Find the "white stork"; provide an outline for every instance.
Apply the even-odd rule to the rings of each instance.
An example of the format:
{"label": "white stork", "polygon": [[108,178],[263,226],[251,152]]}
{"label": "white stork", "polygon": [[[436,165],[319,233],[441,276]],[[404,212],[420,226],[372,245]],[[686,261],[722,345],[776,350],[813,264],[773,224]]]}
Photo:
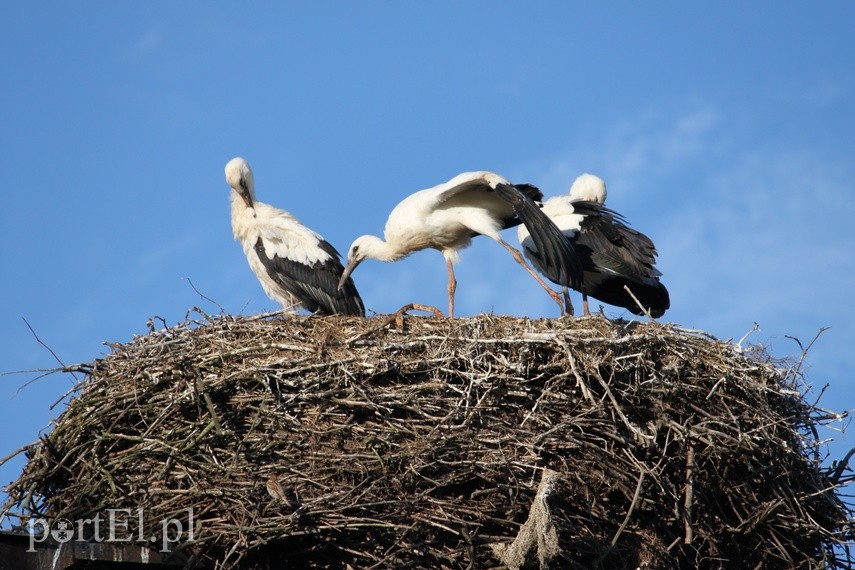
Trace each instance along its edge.
{"label": "white stork", "polygon": [[397,261],[416,251],[428,248],[438,249],[445,257],[448,274],[448,315],[453,318],[456,283],[453,266],[459,260],[459,250],[469,245],[476,235],[485,235],[500,243],[547,291],[559,305],[563,307],[561,299],[528,265],[520,253],[501,238],[499,231],[524,223],[533,240],[544,253],[541,269],[548,278],[562,285],[578,284],[582,269],[574,255],[572,245],[543,213],[534,201],[542,198],[541,192],[532,185],[514,185],[493,172],[479,171],[463,173],[440,185],[414,193],[403,200],[390,212],[385,228],[385,241],[374,235],[364,235],[355,240],[349,249],[347,265],[341,279],[341,284],[366,257],[387,262]]}
{"label": "white stork", "polygon": [[302,224],[292,214],[255,200],[253,174],[247,161],[239,157],[228,162],[225,168],[226,180],[231,188],[231,217],[234,236],[242,245],[250,267],[257,277],[267,295],[287,308],[299,306],[311,312],[365,316],[364,306],[352,280],[343,278],[344,267],[335,248],[316,233]]}
{"label": "white stork", "polygon": [[[573,245],[583,267],[583,278],[579,287],[574,287],[582,293],[584,314],[589,315],[588,295],[610,304],[622,307],[635,314],[644,314],[639,303],[654,317],[661,317],[670,306],[669,292],[659,280],[661,274],[654,266],[657,251],[649,237],[627,226],[622,216],[605,207],[606,187],[602,178],[584,173],[574,181],[568,194],[550,198],[543,203],[543,210]],[[540,270],[540,261],[537,244],[522,225],[518,230],[518,238],[528,258]],[[573,310],[566,287],[564,287],[566,313],[572,314]]]}

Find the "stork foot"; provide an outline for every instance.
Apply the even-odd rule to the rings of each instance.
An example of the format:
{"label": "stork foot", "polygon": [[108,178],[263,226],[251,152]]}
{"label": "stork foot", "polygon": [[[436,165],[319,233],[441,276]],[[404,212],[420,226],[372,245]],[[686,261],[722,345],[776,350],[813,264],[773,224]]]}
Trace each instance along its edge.
{"label": "stork foot", "polygon": [[567,287],[563,287],[563,291],[562,292],[564,300],[564,314],[570,316],[574,316],[574,309],[570,297],[569,292]]}
{"label": "stork foot", "polygon": [[548,285],[541,278],[534,269],[533,270],[524,259],[522,255],[519,251],[508,244],[503,240],[499,239],[498,241],[513,257],[517,263],[523,267],[552,298],[557,304],[562,315],[564,314],[565,305],[560,296]]}
{"label": "stork foot", "polygon": [[400,308],[396,312],[386,316],[380,325],[360,333],[346,340],[346,344],[362,339],[384,329],[394,322],[396,327],[399,331],[404,331],[405,327],[404,315],[411,310],[418,310],[432,313],[435,318],[445,318],[440,310],[432,306],[425,305],[414,303],[410,303]]}
{"label": "stork foot", "polygon": [[546,287],[545,289],[555,302],[558,306],[561,314],[563,315],[565,311],[565,305],[563,300],[560,295],[550,288]]}
{"label": "stork foot", "polygon": [[403,329],[404,322],[403,317],[408,311],[415,310],[432,313],[435,318],[444,318],[443,313],[435,307],[416,303],[410,303],[402,307],[391,316],[395,321],[399,329]]}

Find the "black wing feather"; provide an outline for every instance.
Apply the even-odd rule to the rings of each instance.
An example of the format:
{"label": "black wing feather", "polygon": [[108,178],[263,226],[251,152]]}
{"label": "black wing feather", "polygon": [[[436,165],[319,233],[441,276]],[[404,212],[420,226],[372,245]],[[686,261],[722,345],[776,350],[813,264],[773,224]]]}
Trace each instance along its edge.
{"label": "black wing feather", "polygon": [[320,312],[326,314],[339,314],[361,316],[365,315],[364,305],[352,279],[348,279],[339,291],[338,283],[344,270],[339,254],[333,246],[324,240],[319,241],[318,246],[330,256],[326,262],[309,265],[278,256],[268,257],[263,240],[260,236],[254,249],[270,277],[299,300],[304,308],[311,312]]}
{"label": "black wing feather", "polygon": [[596,202],[574,201],[573,206],[576,213],[584,216],[579,232],[572,238],[579,254],[584,268],[584,279],[580,291],[609,304],[622,307],[636,314],[643,314],[635,299],[624,288],[628,286],[632,293],[653,317],[661,317],[670,306],[670,298],[667,289],[659,280],[654,265],[657,254],[654,244],[648,236],[629,227],[622,215]]}
{"label": "black wing feather", "polygon": [[[512,186],[521,193],[525,197],[536,203],[542,201],[543,195],[541,191],[536,186],[529,184],[517,184]],[[502,224],[501,230],[503,230],[515,227],[523,223],[515,208],[514,215],[501,220]],[[509,201],[509,197],[506,193],[505,197],[497,191],[496,193],[506,201]]]}
{"label": "black wing feather", "polygon": [[657,252],[651,239],[644,234],[629,227],[623,217],[616,212],[596,202],[578,201],[572,203],[575,212],[584,216],[576,243],[589,245],[592,252],[592,258],[598,266],[615,272],[627,278],[641,280],[655,277],[654,265]]}
{"label": "black wing feather", "polygon": [[572,244],[533,200],[530,196],[532,188],[541,194],[535,187],[528,185],[515,186],[503,184],[497,184],[496,193],[512,206],[520,222],[526,226],[538,251],[546,277],[559,285],[577,288],[582,285],[582,266]]}

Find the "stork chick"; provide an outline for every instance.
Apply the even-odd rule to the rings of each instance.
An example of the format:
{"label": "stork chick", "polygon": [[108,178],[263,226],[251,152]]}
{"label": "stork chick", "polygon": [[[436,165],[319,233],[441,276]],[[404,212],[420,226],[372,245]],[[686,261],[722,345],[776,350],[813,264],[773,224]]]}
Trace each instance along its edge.
{"label": "stork chick", "polygon": [[509,251],[516,261],[528,271],[562,308],[561,299],[537,274],[525,261],[520,252],[505,242],[499,231],[525,223],[532,240],[543,254],[541,266],[544,274],[557,283],[566,285],[577,284],[581,274],[581,267],[573,252],[573,247],[533,201],[542,198],[541,192],[532,185],[513,185],[498,174],[484,171],[463,173],[440,185],[414,193],[403,200],[390,212],[385,228],[385,240],[373,235],[365,235],[356,239],[349,249],[347,265],[340,281],[341,285],[366,257],[388,262],[397,261],[417,251],[428,248],[438,249],[445,258],[448,275],[448,315],[453,318],[456,283],[453,266],[459,259],[459,250],[469,245],[474,236],[483,235],[492,238]]}
{"label": "stork chick", "polygon": [[242,246],[250,267],[258,279],[267,295],[287,308],[300,307],[312,313],[365,316],[364,305],[351,278],[343,277],[344,269],[336,249],[315,232],[303,225],[291,213],[255,200],[253,172],[245,159],[238,157],[228,162],[225,168],[226,180],[231,188],[231,218],[234,237]]}
{"label": "stork chick", "polygon": [[[654,266],[657,253],[652,240],[647,236],[629,227],[621,215],[605,207],[606,187],[602,178],[589,174],[583,174],[574,181],[568,194],[550,198],[544,202],[543,211],[556,225],[573,245],[582,265],[583,275],[580,285],[573,287],[583,294],[583,314],[589,315],[588,295],[604,302],[622,307],[639,316],[646,311],[653,317],[660,317],[671,306],[668,291],[659,279],[661,274]],[[518,230],[518,237],[526,255],[541,272],[538,246],[522,225]],[[564,287],[565,309],[568,314],[574,313],[566,287]]]}

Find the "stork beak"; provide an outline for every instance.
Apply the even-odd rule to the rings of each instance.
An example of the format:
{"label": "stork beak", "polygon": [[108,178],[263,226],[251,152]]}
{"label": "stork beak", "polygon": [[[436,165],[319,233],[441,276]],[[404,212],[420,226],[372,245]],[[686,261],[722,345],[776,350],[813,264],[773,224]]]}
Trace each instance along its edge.
{"label": "stork beak", "polygon": [[253,202],[251,194],[250,184],[245,176],[241,176],[239,183],[240,189],[238,192],[241,197],[249,208],[253,208]]}
{"label": "stork beak", "polygon": [[252,208],[254,207],[252,198],[251,197],[249,191],[242,187],[238,193],[245,203],[248,208]]}
{"label": "stork beak", "polygon": [[344,285],[352,273],[359,264],[361,260],[352,259],[348,261],[347,265],[344,270],[338,284],[338,290],[341,290]]}

